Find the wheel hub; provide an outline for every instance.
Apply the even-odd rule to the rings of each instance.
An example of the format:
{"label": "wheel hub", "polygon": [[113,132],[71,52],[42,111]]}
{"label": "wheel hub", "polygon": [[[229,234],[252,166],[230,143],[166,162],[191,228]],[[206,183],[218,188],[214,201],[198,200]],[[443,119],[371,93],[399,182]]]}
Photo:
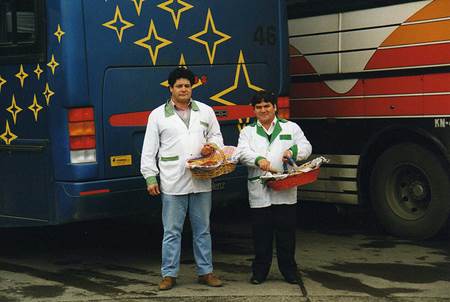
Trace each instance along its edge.
{"label": "wheel hub", "polygon": [[411,198],[417,201],[421,201],[420,200],[425,198],[426,194],[426,190],[423,183],[416,181],[414,181],[409,187],[409,191]]}
{"label": "wheel hub", "polygon": [[390,197],[388,200],[390,206],[395,213],[402,218],[408,220],[414,220],[418,219],[424,215],[430,203],[430,186],[426,176],[420,168],[410,164],[403,164],[397,167],[397,168],[388,180],[388,192],[391,192]]}

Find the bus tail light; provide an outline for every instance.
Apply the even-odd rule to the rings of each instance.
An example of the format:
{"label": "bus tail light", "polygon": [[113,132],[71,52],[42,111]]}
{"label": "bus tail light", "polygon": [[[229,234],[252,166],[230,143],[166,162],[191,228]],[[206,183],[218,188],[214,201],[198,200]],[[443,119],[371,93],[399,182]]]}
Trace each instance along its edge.
{"label": "bus tail light", "polygon": [[69,139],[71,163],[87,163],[96,161],[96,141],[95,134],[94,111],[93,107],[85,107],[81,108],[73,108],[68,110],[68,119]]}
{"label": "bus tail light", "polygon": [[290,101],[289,97],[285,96],[283,97],[278,97],[277,104],[277,115],[279,118],[288,119],[290,118]]}

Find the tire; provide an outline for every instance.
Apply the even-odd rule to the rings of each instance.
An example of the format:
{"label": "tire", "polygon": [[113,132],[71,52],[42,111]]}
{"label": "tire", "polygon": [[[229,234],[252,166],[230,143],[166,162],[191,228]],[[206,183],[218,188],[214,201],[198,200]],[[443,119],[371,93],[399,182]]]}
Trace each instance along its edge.
{"label": "tire", "polygon": [[386,231],[396,236],[417,239],[424,239],[432,237],[446,224],[450,210],[450,184],[449,175],[443,163],[436,154],[419,145],[411,143],[402,143],[388,149],[376,160],[370,179],[370,195],[372,207],[379,221]]}

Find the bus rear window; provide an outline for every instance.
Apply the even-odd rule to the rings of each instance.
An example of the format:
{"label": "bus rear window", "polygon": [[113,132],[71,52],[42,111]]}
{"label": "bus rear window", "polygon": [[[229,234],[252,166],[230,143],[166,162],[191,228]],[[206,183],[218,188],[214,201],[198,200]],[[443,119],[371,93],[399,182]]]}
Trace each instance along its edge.
{"label": "bus rear window", "polygon": [[4,61],[5,57],[11,58],[19,56],[34,56],[42,50],[41,43],[42,38],[39,37],[40,29],[40,25],[43,19],[41,6],[43,1],[35,0],[0,0],[0,62]]}

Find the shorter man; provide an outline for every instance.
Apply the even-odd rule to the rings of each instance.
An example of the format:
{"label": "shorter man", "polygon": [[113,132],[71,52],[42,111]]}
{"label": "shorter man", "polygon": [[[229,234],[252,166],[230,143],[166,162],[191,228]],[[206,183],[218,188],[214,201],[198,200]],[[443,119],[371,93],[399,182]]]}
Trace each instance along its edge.
{"label": "shorter man", "polygon": [[298,125],[286,120],[277,118],[275,113],[277,108],[275,94],[261,90],[251,99],[257,121],[243,129],[240,134],[238,146],[238,152],[241,162],[248,166],[248,180],[249,202],[251,208],[252,226],[255,256],[252,266],[253,275],[250,283],[259,284],[265,281],[269,272],[272,260],[273,246],[273,239],[275,235],[278,264],[280,271],[287,282],[296,283],[298,279],[295,257],[295,238],[297,202],[297,187],[280,191],[273,191],[262,183],[258,178],[266,171],[283,171],[283,163],[291,159],[296,160],[306,159],[311,153],[311,145]]}
{"label": "shorter man", "polygon": [[[212,144],[223,148],[223,141],[218,121],[211,106],[192,100],[192,86],[194,82],[194,74],[186,68],[177,68],[170,73],[168,80],[171,98],[163,104],[151,112],[149,117],[143,145],[141,161],[141,172],[146,180],[148,193],[153,196],[162,194],[162,217],[164,232],[162,246],[162,260],[161,273],[163,278],[159,285],[159,290],[167,290],[172,288],[176,283],[179,267],[181,248],[181,236],[186,214],[189,213],[193,236],[193,251],[197,268],[198,282],[214,287],[221,286],[223,282],[213,274],[210,226],[211,198],[211,180],[194,179],[190,171],[186,167],[186,161],[191,158],[210,155],[214,150]],[[159,187],[156,177],[160,174],[161,188]]]}

